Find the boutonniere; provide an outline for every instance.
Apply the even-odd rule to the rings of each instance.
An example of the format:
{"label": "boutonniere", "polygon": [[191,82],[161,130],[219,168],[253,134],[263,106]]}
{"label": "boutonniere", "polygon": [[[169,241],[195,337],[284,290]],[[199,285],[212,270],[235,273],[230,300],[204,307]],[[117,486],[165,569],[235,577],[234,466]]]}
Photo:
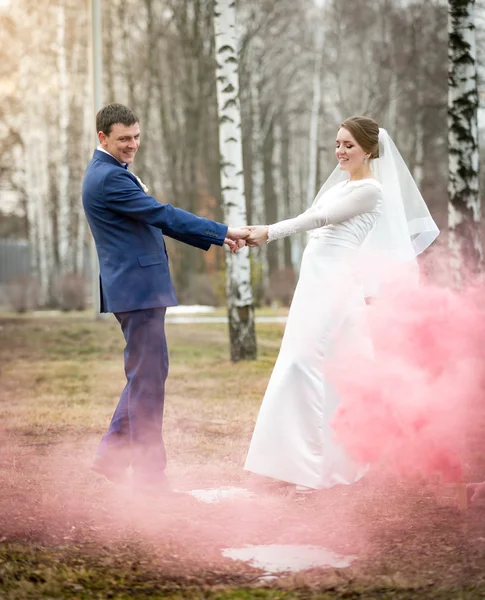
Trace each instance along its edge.
{"label": "boutonniere", "polygon": [[148,193],[148,188],[142,181],[139,177],[135,175],[136,178],[142,188],[145,193]]}

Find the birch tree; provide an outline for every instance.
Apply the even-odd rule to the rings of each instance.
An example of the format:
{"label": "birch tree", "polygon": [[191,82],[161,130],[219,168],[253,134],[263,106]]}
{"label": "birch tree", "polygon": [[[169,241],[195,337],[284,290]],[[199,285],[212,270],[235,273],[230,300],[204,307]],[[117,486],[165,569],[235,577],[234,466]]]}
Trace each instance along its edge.
{"label": "birch tree", "polygon": [[[316,0],[316,21],[313,69],[312,80],[312,97],[308,136],[308,152],[307,156],[308,164],[306,192],[306,201],[305,206],[310,207],[316,194],[317,176],[317,168],[319,140],[319,126],[322,98],[322,66],[324,35],[324,31],[323,27],[319,26],[319,18],[323,10],[323,0]],[[300,234],[295,239],[293,246],[293,265],[296,271],[299,271],[305,240],[305,236]]]}
{"label": "birch tree", "polygon": [[25,146],[26,189],[28,198],[30,229],[30,241],[36,250],[35,255],[37,260],[36,269],[39,275],[40,293],[38,300],[41,306],[52,302],[54,265],[53,248],[53,239],[52,222],[48,205],[48,151],[47,144],[48,137],[44,120],[46,115],[37,113],[37,119],[38,125],[36,129],[30,132],[29,139]]}
{"label": "birch tree", "polygon": [[[440,226],[446,226],[448,169],[447,118],[447,5],[441,0],[354,0],[350,3],[325,0],[325,19],[317,18],[317,1],[297,2],[290,0],[248,0],[238,4],[237,16],[240,27],[239,80],[247,210],[255,224],[293,217],[307,208],[317,188],[335,166],[332,138],[341,119],[357,113],[373,116],[394,135],[399,132],[398,146],[417,179],[422,179],[422,192]],[[30,227],[31,249],[37,274],[43,257],[42,273],[54,282],[61,275],[66,243],[63,233],[68,232],[67,275],[84,272],[86,253],[85,226],[79,204],[80,181],[94,145],[82,122],[88,119],[86,93],[86,5],[72,0],[16,0],[0,17],[0,40],[4,49],[0,73],[0,139],[5,150],[0,160],[0,177],[18,197]],[[142,122],[143,142],[134,168],[158,199],[216,220],[222,220],[219,132],[214,45],[213,0],[112,0],[102,3],[107,26],[103,30],[103,55],[106,59],[105,100],[130,103]],[[168,239],[171,268],[180,301],[188,303],[216,303],[222,300],[219,287],[225,254],[213,250],[205,254]],[[262,257],[251,251],[251,266],[264,264],[265,289],[259,290],[258,298],[286,302],[295,288],[291,265],[300,264],[303,240],[296,235],[261,249]],[[321,98],[318,116],[311,125],[316,55],[321,58]],[[31,138],[42,139],[50,152],[40,160],[47,180],[37,173]],[[318,29],[326,37],[322,52],[316,52],[315,36]],[[66,172],[68,176],[68,215],[65,210]],[[18,162],[12,160],[14,146],[22,155]],[[40,229],[53,239],[41,241]],[[64,8],[64,28],[61,24],[60,6]],[[41,181],[41,197],[34,181]]]}
{"label": "birch tree", "polygon": [[58,150],[61,158],[58,162],[58,191],[57,214],[57,232],[60,275],[64,275],[69,272],[68,255],[70,244],[70,217],[71,213],[69,203],[69,163],[66,159],[68,155],[69,100],[69,81],[67,69],[66,48],[66,29],[65,8],[63,0],[61,0],[57,9],[57,57],[58,79],[59,119],[59,131]]}
{"label": "birch tree", "polygon": [[[225,221],[236,226],[246,224],[246,212],[243,177],[241,126],[241,117],[239,101],[238,65],[235,0],[214,0],[214,14],[217,90],[219,117],[219,140],[221,159],[221,188]],[[250,263],[247,247],[234,254],[226,253],[226,286],[228,309],[231,356],[232,361],[256,358],[257,353],[252,292],[250,282]]]}
{"label": "birch tree", "polygon": [[48,78],[39,78],[36,57],[42,52],[46,61],[46,41],[48,37],[44,35],[48,15],[34,11],[27,16],[24,6],[14,6],[14,14],[18,24],[23,53],[19,63],[20,79],[20,91],[24,105],[23,120],[21,130],[25,175],[24,180],[28,219],[29,239],[32,246],[32,255],[39,281],[39,294],[38,301],[40,305],[52,304],[54,296],[53,286],[55,269],[54,250],[54,236],[50,198],[50,189],[49,150],[52,146],[49,123],[49,116],[44,99],[53,96],[56,88]]}
{"label": "birch tree", "polygon": [[[308,149],[309,162],[307,192],[307,206],[310,206],[316,194],[316,178],[318,145],[318,127],[321,107],[322,71],[322,56],[324,36],[323,28],[317,26],[316,31],[314,72],[313,73],[313,91],[311,113],[309,132],[309,151]],[[322,0],[319,0],[318,5],[319,9],[322,10],[321,6]]]}
{"label": "birch tree", "polygon": [[463,267],[475,272],[479,271],[482,265],[483,251],[478,229],[481,213],[478,180],[479,153],[477,116],[478,104],[475,25],[474,20],[474,12],[475,0],[448,0],[449,16],[448,21],[449,43],[448,140],[449,144],[449,180],[448,185],[449,197],[448,214],[449,236],[449,246],[452,256],[452,268],[457,281],[460,281]]}
{"label": "birch tree", "polygon": [[[249,52],[249,61],[251,65],[250,86],[251,122],[251,146],[252,204],[251,217],[254,224],[266,224],[266,217],[264,191],[263,137],[261,107],[261,89],[262,85],[260,65],[263,57],[264,47],[263,41],[258,31],[251,41]],[[259,263],[261,270],[261,287],[258,297],[262,297],[268,286],[268,269],[267,246],[262,244],[254,254],[255,262]]]}

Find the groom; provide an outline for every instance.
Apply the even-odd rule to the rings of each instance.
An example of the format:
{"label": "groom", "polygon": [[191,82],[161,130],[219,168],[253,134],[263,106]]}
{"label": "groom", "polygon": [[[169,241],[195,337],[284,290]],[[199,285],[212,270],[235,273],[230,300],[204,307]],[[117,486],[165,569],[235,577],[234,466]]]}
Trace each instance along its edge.
{"label": "groom", "polygon": [[170,491],[165,474],[166,456],[162,435],[162,424],[165,382],[168,372],[168,356],[164,325],[166,307],[176,305],[177,301],[170,275],[164,235],[207,251],[213,244],[221,246],[225,243],[236,252],[249,230],[231,228],[166,204],[162,204],[145,192],[143,183],[127,169],[134,159],[140,143],[139,119],[129,108],[120,104],[110,104],[99,111],[96,118],[99,145],[86,169],[82,189],[83,206],[95,241],[100,267],[100,290],[101,312],[113,312],[120,325],[126,342],[124,357],[127,382],[115,411],[108,431],[103,437],[91,468],[114,482],[123,482],[128,466],[132,465],[134,483],[140,489],[161,492]]}

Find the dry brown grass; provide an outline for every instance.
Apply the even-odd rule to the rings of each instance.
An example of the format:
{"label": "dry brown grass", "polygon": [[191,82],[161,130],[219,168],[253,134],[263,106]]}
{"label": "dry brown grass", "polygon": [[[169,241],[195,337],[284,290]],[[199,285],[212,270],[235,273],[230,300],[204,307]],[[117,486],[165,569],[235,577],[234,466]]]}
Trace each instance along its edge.
{"label": "dry brown grass", "polygon": [[[38,318],[5,316],[0,322],[0,598],[77,597],[156,597],[177,596],[250,597],[257,593],[269,597],[429,597],[485,598],[485,513],[480,505],[460,514],[442,489],[438,495],[430,482],[397,482],[390,476],[375,472],[350,489],[335,488],[303,500],[251,478],[241,468],[255,419],[283,330],[281,325],[259,325],[260,360],[234,365],[228,359],[226,325],[168,325],[171,367],[167,390],[165,434],[169,458],[168,476],[178,489],[231,485],[250,486],[258,491],[256,498],[209,505],[191,499],[161,500],[140,497],[126,488],[118,488],[98,478],[87,469],[100,437],[106,428],[124,382],[122,358],[123,339],[113,318],[95,323],[85,315]],[[315,569],[304,574],[280,579],[277,585],[286,592],[269,588],[256,592],[258,570],[221,558],[221,548],[250,543],[305,543],[322,545],[360,558],[351,568],[339,571]],[[484,462],[478,453],[470,469],[479,474]]]}

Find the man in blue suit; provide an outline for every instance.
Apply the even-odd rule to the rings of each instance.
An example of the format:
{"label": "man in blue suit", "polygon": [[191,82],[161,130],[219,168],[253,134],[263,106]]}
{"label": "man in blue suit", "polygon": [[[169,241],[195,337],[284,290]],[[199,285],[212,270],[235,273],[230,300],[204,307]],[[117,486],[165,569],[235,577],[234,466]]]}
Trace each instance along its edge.
{"label": "man in blue suit", "polygon": [[101,312],[113,312],[120,325],[126,342],[124,354],[127,382],[115,411],[108,431],[103,437],[91,468],[114,482],[123,482],[128,466],[132,465],[134,482],[138,488],[163,492],[170,490],[165,476],[166,456],[162,435],[162,425],[165,381],[168,373],[168,356],[164,326],[166,307],[176,305],[177,301],[171,278],[163,234],[206,251],[213,244],[219,245],[228,244],[232,251],[236,251],[248,234],[248,230],[231,228],[166,204],[162,204],[145,192],[142,183],[127,169],[134,159],[140,143],[140,130],[138,118],[130,109],[120,104],[110,104],[99,111],[96,118],[99,145],[86,169],[82,190],[83,205],[96,246],[100,267],[100,290]]}

